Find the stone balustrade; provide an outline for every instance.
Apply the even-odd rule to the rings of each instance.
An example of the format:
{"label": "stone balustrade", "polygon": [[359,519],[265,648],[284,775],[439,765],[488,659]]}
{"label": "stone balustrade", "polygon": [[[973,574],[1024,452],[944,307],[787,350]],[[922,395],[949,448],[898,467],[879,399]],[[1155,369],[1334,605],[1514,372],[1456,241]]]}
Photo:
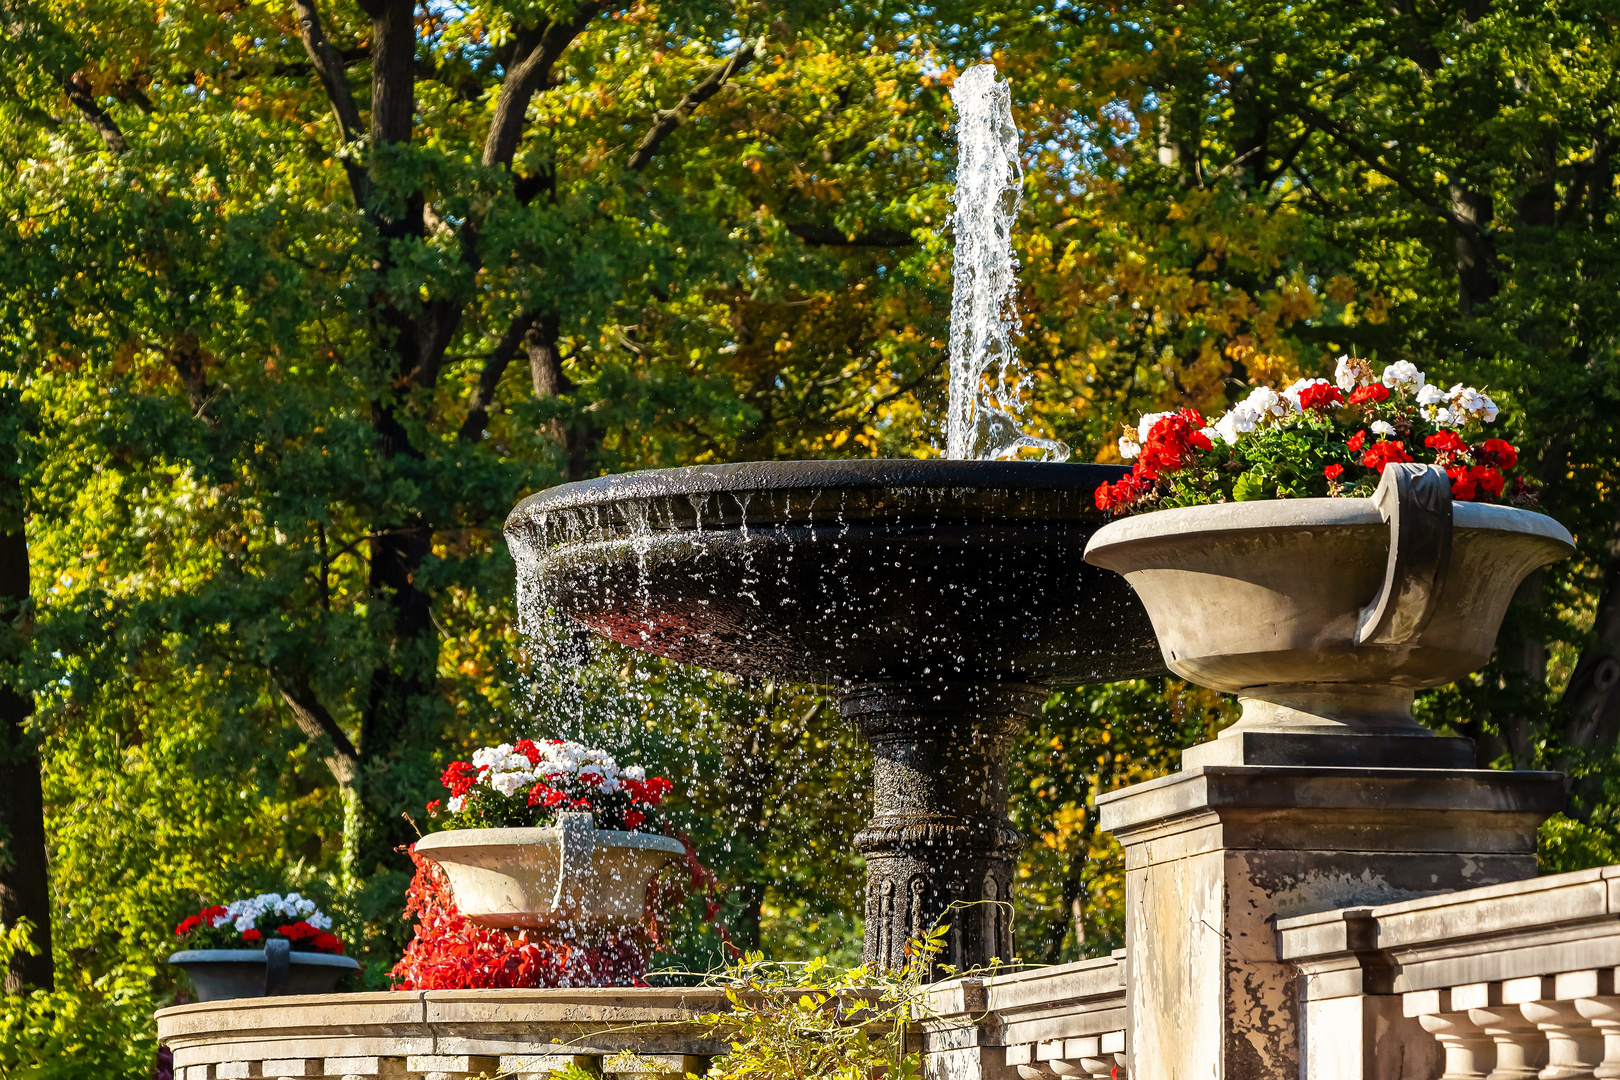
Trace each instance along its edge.
{"label": "stone balustrade", "polygon": [[1615,986],[1620,959],[1620,867],[1605,867],[1445,894],[1375,907],[1346,908],[1278,921],[1279,951],[1298,970],[1304,1071],[1312,1080],[1383,1078],[1394,1080],[1572,1080],[1620,1077],[1620,999]]}
{"label": "stone balustrade", "polygon": [[457,1080],[484,1075],[539,1080],[574,1063],[606,1076],[649,1077],[704,1073],[711,1057],[728,1049],[724,1041],[707,1036],[697,1017],[728,1007],[723,991],[705,988],[647,989],[509,990],[394,992],[240,999],[185,1005],[158,1012],[159,1037],[174,1053],[176,1080],[222,1080],[239,1077],[331,1077],[406,1080]]}
{"label": "stone balustrade", "polygon": [[[705,1073],[711,1059],[729,1048],[698,1019],[729,1008],[723,992],[712,988],[431,991],[238,999],[173,1007],[157,1013],[160,1040],[173,1051],[177,1080],[224,1080],[235,1077],[466,1080],[479,1076],[539,1080],[574,1064],[600,1076],[645,1079]],[[929,988],[913,1038],[928,1077],[1045,1079],[1125,1076],[1125,956],[1119,955],[1009,974],[946,981]]]}
{"label": "stone balustrade", "polygon": [[1111,956],[1003,975],[944,983],[932,989],[928,1004],[929,1017],[921,1025],[924,1074],[931,1077],[1020,1077],[1024,1080],[1126,1076],[1126,959],[1122,950]]}

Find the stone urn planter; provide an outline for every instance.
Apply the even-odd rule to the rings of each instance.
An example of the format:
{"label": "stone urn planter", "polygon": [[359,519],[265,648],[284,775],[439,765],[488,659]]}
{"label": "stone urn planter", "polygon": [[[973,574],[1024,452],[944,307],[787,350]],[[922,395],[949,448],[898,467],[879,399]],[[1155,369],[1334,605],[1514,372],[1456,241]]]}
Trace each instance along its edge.
{"label": "stone urn planter", "polygon": [[468,919],[488,927],[582,930],[631,927],[642,921],[650,881],[661,867],[684,854],[684,846],[673,838],[649,833],[595,829],[589,813],[565,813],[558,825],[544,828],[453,829],[429,834],[417,843],[416,852],[439,863],[448,878],[458,907]]}
{"label": "stone urn planter", "polygon": [[359,970],[359,964],[351,957],[317,952],[291,952],[287,941],[272,939],[262,949],[214,949],[184,950],[169,956],[169,962],[183,969],[191,978],[200,1001],[204,1002],[236,998],[331,993],[342,976]]}
{"label": "stone urn planter", "polygon": [[1168,668],[1196,684],[1239,695],[1243,717],[1216,740],[1185,752],[1183,764],[1264,764],[1472,767],[1472,752],[1467,740],[1437,738],[1410,717],[1414,691],[1453,682],[1487,663],[1512,594],[1531,571],[1573,553],[1573,540],[1564,526],[1544,515],[1499,505],[1452,501],[1446,473],[1435,465],[1391,464],[1373,498],[1254,501],[1175,508],[1117,520],[1100,529],[1086,546],[1086,561],[1122,573],[1146,607]]}

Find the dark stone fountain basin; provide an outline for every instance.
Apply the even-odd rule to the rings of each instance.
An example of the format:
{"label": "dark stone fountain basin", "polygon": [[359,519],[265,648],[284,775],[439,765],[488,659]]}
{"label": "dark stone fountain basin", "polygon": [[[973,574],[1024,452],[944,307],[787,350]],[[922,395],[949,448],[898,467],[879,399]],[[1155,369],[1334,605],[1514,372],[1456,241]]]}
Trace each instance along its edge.
{"label": "dark stone fountain basin", "polygon": [[1024,841],[1006,818],[1006,756],[1011,739],[1055,687],[1164,672],[1147,615],[1121,577],[1083,562],[1085,544],[1105,520],[1094,504],[1094,489],[1125,470],[1101,465],[933,460],[863,460],[753,463],[640,472],[561,486],[532,496],[513,510],[505,530],[526,585],[550,611],[631,647],[726,672],[831,685],[843,713],[874,746],[875,816],[854,842],[867,856],[866,958],[883,967],[901,966],[907,941],[942,920],[952,924],[943,961],[959,968],[1012,957],[1010,901],[1016,854]]}
{"label": "dark stone fountain basin", "polygon": [[1092,503],[1095,487],[1124,473],[1115,466],[1047,463],[874,460],[751,463],[639,472],[566,485],[533,495],[514,510],[505,529],[514,549],[536,571],[546,600],[556,611],[622,644],[716,670],[800,681],[922,680],[1070,685],[1162,672],[1162,662],[1146,614],[1121,576],[1084,563],[1084,546],[1104,520]]}

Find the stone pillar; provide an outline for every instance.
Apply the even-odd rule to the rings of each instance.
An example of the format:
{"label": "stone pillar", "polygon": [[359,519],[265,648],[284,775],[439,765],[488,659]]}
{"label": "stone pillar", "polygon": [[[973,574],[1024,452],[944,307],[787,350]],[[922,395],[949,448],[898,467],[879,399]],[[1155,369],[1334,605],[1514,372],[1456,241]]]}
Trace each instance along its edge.
{"label": "stone pillar", "polygon": [[[1362,905],[1374,905],[1534,876],[1537,825],[1563,803],[1562,778],[1556,774],[1463,769],[1355,767],[1355,744],[1313,733],[1280,750],[1298,764],[1204,764],[1098,798],[1102,825],[1125,846],[1132,1076],[1155,1080],[1298,1080],[1303,1019],[1296,970],[1279,957],[1275,919]],[[1379,1076],[1374,1055],[1357,1076]]]}
{"label": "stone pillar", "polygon": [[854,842],[868,861],[864,961],[890,971],[903,966],[906,943],[943,921],[951,926],[939,961],[961,969],[1013,956],[1011,899],[1016,857],[1024,842],[1007,817],[1007,752],[1012,737],[1040,708],[1048,694],[1029,686],[893,682],[860,684],[840,694],[840,711],[863,733],[874,753],[874,814]]}

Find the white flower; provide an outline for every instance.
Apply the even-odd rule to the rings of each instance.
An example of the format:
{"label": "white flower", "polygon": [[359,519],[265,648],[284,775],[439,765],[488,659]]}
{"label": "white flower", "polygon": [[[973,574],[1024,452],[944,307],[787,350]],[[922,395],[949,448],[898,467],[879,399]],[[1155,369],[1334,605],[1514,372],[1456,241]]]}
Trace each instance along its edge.
{"label": "white flower", "polygon": [[1453,411],[1487,423],[1493,422],[1498,414],[1497,406],[1490,398],[1475,388],[1460,383],[1453,386],[1448,395]]}
{"label": "white flower", "polygon": [[1388,422],[1383,420],[1376,420],[1370,426],[1370,431],[1374,434],[1382,437],[1394,434],[1396,430],[1394,426]]}
{"label": "white flower", "polygon": [[1432,384],[1425,384],[1418,390],[1417,403],[1421,406],[1435,405],[1447,400],[1447,394],[1437,386]]}
{"label": "white flower", "polygon": [[1259,423],[1260,414],[1246,403],[1242,403],[1229,410],[1214,426],[1221,439],[1229,445],[1236,445],[1241,435],[1253,432]]}
{"label": "white flower", "polygon": [[319,930],[328,931],[332,928],[333,922],[331,918],[323,913],[312,910],[306,920],[309,924]]}
{"label": "white flower", "polygon": [[1200,429],[1200,433],[1213,444],[1216,441],[1222,437],[1217,428],[1211,425]]}
{"label": "white flower", "polygon": [[464,805],[466,800],[466,796],[457,796],[449,799],[447,804],[448,810],[452,813],[460,812]]}
{"label": "white flower", "polygon": [[1348,355],[1342,355],[1337,358],[1335,373],[1335,382],[1339,389],[1348,395],[1358,384],[1357,372],[1351,363]]}
{"label": "white flower", "polygon": [[255,916],[251,914],[242,914],[234,921],[234,928],[240,933],[254,928],[256,920]]}
{"label": "white flower", "polygon": [[644,781],[646,777],[645,770],[642,766],[631,766],[623,769],[623,774],[626,779],[638,782]]}
{"label": "white flower", "polygon": [[1130,460],[1140,456],[1141,446],[1132,434],[1128,433],[1119,438],[1118,447],[1121,457],[1126,460]]}
{"label": "white flower", "polygon": [[511,771],[493,774],[490,784],[498,793],[504,796],[511,796],[519,790],[529,787],[534,783],[534,777],[532,773]]}
{"label": "white flower", "polygon": [[1293,404],[1269,387],[1261,386],[1251,392],[1241,405],[1245,406],[1259,418],[1284,418],[1297,409],[1297,405]]}
{"label": "white flower", "polygon": [[1402,360],[1391,364],[1384,370],[1382,377],[1383,386],[1393,389],[1404,386],[1419,389],[1426,384],[1426,376],[1410,362]]}
{"label": "white flower", "polygon": [[1144,414],[1140,419],[1137,428],[1137,442],[1145,443],[1153,426],[1160,420],[1172,414],[1166,412]]}
{"label": "white flower", "polygon": [[1446,427],[1454,427],[1461,426],[1465,419],[1446,407],[1438,407],[1430,411],[1427,416],[1430,421],[1439,426]]}

